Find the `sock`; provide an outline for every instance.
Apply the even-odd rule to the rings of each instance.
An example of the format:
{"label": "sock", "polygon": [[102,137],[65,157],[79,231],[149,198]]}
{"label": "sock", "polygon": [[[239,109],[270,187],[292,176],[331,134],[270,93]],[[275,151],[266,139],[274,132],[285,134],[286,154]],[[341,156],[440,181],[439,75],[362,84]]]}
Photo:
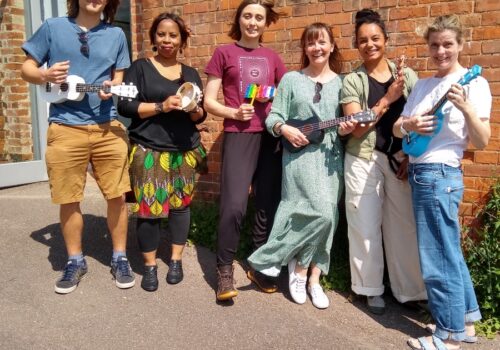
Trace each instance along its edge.
{"label": "sock", "polygon": [[112,262],[116,262],[117,261],[119,257],[124,256],[122,257],[126,257],[126,253],[122,251],[117,251],[113,250],[112,261]]}
{"label": "sock", "polygon": [[68,258],[68,260],[76,260],[78,265],[82,265],[83,263],[84,258],[83,253],[80,253],[76,255],[70,255]]}

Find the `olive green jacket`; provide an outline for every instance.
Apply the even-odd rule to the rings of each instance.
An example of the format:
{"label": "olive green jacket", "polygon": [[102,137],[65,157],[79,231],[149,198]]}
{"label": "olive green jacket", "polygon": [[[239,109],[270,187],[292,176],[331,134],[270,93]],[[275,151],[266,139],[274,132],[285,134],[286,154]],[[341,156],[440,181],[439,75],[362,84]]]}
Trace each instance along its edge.
{"label": "olive green jacket", "polygon": [[[347,104],[353,102],[359,103],[363,110],[368,109],[367,105],[369,90],[368,75],[365,67],[362,65],[344,78],[340,104]],[[376,133],[375,128],[373,128],[358,139],[350,134],[346,146],[346,152],[352,155],[362,158],[370,160],[376,143]],[[415,72],[409,68],[404,68],[403,72],[405,81],[403,93],[406,100],[418,78]],[[389,60],[387,60],[389,66],[394,77],[396,77],[397,71],[396,64]]]}

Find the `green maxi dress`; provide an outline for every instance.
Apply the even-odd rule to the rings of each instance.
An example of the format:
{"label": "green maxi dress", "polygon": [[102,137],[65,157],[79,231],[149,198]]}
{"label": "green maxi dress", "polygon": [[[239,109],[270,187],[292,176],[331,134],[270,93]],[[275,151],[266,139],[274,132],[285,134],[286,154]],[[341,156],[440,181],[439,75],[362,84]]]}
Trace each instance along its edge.
{"label": "green maxi dress", "polygon": [[[282,198],[278,208],[268,242],[255,251],[248,259],[249,264],[256,270],[270,276],[278,276],[282,266],[287,265],[290,260],[296,258],[300,266],[307,267],[313,262],[324,274],[328,273],[330,262],[330,252],[334,233],[338,223],[338,204],[343,188],[343,150],[336,128],[325,130],[325,136],[321,144],[310,144],[297,153],[291,153],[284,149],[283,158]],[[321,100],[317,103],[313,103],[316,83],[301,72],[288,72],[281,80],[269,115],[265,122],[269,132],[273,133],[272,128],[277,122],[285,122],[289,119],[307,119],[316,115],[321,121],[340,117],[339,100],[342,82],[339,76],[324,84],[320,92]]]}

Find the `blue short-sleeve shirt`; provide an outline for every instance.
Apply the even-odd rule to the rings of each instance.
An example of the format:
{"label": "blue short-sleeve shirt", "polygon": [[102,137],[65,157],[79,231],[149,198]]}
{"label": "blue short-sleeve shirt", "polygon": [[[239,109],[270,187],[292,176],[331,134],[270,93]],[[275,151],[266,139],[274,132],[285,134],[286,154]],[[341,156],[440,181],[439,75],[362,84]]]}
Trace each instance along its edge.
{"label": "blue short-sleeve shirt", "polygon": [[[100,84],[106,80],[111,80],[111,71],[125,69],[130,66],[130,59],[126,39],[122,29],[103,22],[87,32],[89,51],[87,56],[81,53],[80,49],[82,45],[78,35],[84,31],[75,22],[74,18],[58,17],[47,20],[22,47],[25,52],[33,57],[40,65],[47,63],[49,67],[58,62],[70,60],[69,75],[77,75],[83,78],[88,84]],[[49,122],[55,122],[70,125],[100,124],[116,118],[117,113],[112,99],[104,101],[99,98],[97,93],[86,93],[84,98],[80,101],[68,101],[50,105]]]}

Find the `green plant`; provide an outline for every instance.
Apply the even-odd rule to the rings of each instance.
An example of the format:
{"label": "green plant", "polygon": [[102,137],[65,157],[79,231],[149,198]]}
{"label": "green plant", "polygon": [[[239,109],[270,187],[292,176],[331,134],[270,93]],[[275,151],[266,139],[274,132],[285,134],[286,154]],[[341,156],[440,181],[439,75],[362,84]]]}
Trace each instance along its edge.
{"label": "green plant", "polygon": [[[334,237],[331,258],[330,270],[328,275],[322,278],[322,283],[326,289],[334,289],[340,291],[347,291],[350,287],[350,275],[348,250],[347,227],[344,211],[341,209],[340,221]],[[216,203],[204,202],[196,202],[191,205],[191,226],[188,243],[201,245],[206,247],[213,251],[216,250],[218,215],[219,208]],[[247,258],[252,252],[251,232],[255,210],[251,200],[249,200],[249,204],[242,228],[239,246],[237,251],[236,258],[241,260]]]}
{"label": "green plant", "polygon": [[465,259],[470,271],[471,276],[483,318],[483,321],[477,323],[476,326],[478,333],[489,338],[493,338],[500,330],[500,216],[500,178],[496,182],[492,187],[489,200],[488,201],[478,216],[481,224],[477,232],[476,237],[472,238],[468,236],[464,239],[463,246],[465,254]]}
{"label": "green plant", "polygon": [[330,257],[331,257],[329,274],[322,278],[322,285],[327,289],[345,292],[350,290],[351,284],[349,256],[349,246],[347,232],[347,223],[345,215],[345,209],[343,206],[344,198],[342,198],[339,205],[339,211],[340,217],[338,225],[334,235]]}
{"label": "green plant", "polygon": [[[216,203],[206,202],[197,202],[191,205],[191,225],[188,240],[188,244],[197,244],[208,248],[212,251],[216,251],[217,234],[219,215],[219,207]],[[253,221],[254,207],[249,200],[248,210],[243,222],[238,250],[236,256],[237,259],[244,259],[250,255],[252,248],[252,244],[250,238],[251,226]]]}
{"label": "green plant", "polygon": [[218,207],[215,203],[201,202],[196,202],[191,205],[191,225],[188,240],[188,244],[197,244],[208,248],[215,252],[217,235],[218,213]]}

